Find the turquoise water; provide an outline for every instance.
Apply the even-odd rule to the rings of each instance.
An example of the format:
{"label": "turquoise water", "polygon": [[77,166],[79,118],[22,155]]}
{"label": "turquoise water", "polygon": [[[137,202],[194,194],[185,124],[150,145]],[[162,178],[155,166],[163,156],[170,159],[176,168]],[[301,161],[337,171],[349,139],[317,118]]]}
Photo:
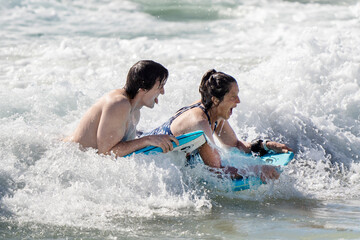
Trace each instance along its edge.
{"label": "turquoise water", "polygon": [[[1,0],[0,6],[0,239],[360,239],[360,107],[360,4],[356,1],[259,1],[212,1],[208,0],[190,1],[89,1]],[[295,160],[284,169],[279,181],[240,193],[227,192],[225,185],[200,166],[192,169],[185,168],[183,157],[173,154],[165,154],[154,157],[118,158],[99,156],[93,151],[81,152],[75,144],[64,143],[59,140],[71,132],[89,106],[107,91],[124,86],[127,70],[139,59],[153,59],[168,68],[170,73],[165,92],[154,109],[143,109],[139,129],[148,130],[167,120],[177,109],[199,98],[198,85],[204,72],[211,68],[228,73],[238,79],[241,103],[234,111],[230,122],[239,138],[249,141],[259,136],[266,137],[286,143],[295,150]]]}

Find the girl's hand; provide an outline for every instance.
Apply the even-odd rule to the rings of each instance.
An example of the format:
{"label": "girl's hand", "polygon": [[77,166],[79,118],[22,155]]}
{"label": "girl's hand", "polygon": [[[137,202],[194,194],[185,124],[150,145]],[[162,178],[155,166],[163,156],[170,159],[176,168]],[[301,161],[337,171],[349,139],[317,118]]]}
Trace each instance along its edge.
{"label": "girl's hand", "polygon": [[267,148],[268,148],[278,153],[286,153],[290,151],[293,152],[293,150],[289,147],[284,144],[278,143],[279,142],[268,141],[270,142],[266,142],[266,144]]}

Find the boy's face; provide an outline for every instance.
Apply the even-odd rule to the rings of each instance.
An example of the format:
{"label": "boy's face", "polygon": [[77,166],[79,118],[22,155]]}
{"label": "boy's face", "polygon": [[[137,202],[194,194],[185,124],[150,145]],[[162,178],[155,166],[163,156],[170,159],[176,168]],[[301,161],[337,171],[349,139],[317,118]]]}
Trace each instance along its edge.
{"label": "boy's face", "polygon": [[145,93],[143,100],[144,102],[144,106],[146,106],[150,108],[153,108],[156,102],[157,105],[158,103],[158,96],[165,93],[164,89],[165,81],[160,85],[160,81],[158,80],[157,80],[154,86],[149,90]]}

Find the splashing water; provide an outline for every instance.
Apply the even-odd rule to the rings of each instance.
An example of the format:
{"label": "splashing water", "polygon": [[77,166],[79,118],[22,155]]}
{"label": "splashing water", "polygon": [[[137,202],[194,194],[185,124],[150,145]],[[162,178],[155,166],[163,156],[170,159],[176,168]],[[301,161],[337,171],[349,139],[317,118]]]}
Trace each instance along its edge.
{"label": "splashing water", "polygon": [[[110,239],[164,238],[211,239],[265,238],[290,239],[294,236],[334,239],[343,238],[359,238],[360,142],[360,49],[360,3],[351,0],[335,3],[331,1],[123,1],[48,1],[18,0],[0,2],[0,132],[0,237],[28,236],[37,239],[75,238]],[[124,158],[97,155],[95,150],[81,151],[76,144],[63,143],[59,140],[73,131],[82,115],[97,99],[107,92],[124,85],[128,69],[139,59],[153,59],[168,68],[170,75],[158,105],[153,109],[143,109],[139,129],[149,130],[164,122],[179,108],[199,99],[198,86],[203,73],[212,68],[233,75],[239,83],[241,104],[234,110],[230,122],[239,138],[249,141],[259,136],[266,137],[288,144],[296,151],[295,159],[285,168],[278,181],[261,186],[255,190],[237,193],[224,191],[227,183],[213,177],[203,165],[191,168],[184,167],[184,157],[173,153],[155,156],[135,156]]]}

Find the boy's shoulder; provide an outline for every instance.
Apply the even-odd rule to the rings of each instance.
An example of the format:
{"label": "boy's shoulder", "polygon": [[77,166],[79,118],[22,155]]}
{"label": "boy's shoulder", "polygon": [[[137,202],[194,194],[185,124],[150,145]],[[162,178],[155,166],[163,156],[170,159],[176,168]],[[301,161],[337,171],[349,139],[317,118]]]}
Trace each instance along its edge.
{"label": "boy's shoulder", "polygon": [[117,89],[108,93],[105,97],[105,103],[107,107],[114,109],[125,110],[129,110],[129,112],[131,108],[131,104],[129,100],[126,95],[125,91],[122,89]]}

